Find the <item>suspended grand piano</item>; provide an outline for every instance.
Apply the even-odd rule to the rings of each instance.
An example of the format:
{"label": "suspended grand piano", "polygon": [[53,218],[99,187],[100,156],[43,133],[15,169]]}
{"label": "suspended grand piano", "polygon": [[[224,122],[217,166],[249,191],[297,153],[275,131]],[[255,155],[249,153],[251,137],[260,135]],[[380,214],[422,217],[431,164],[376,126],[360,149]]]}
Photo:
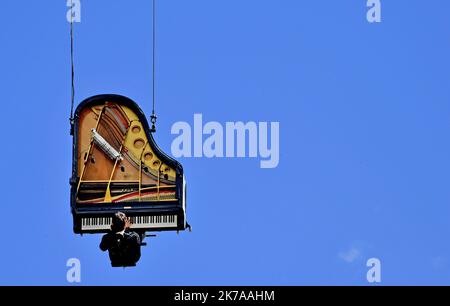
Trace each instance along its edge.
{"label": "suspended grand piano", "polygon": [[73,166],[71,182],[71,206],[74,224],[74,232],[78,234],[89,233],[104,233],[109,231],[113,214],[120,211],[132,218],[132,229],[142,232],[163,231],[183,231],[189,226],[186,221],[186,186],[182,165],[161,151],[155,142],[144,114],[135,102],[125,97],[116,95],[102,95],[89,98],[80,104],[76,111],[74,121],[73,154]]}

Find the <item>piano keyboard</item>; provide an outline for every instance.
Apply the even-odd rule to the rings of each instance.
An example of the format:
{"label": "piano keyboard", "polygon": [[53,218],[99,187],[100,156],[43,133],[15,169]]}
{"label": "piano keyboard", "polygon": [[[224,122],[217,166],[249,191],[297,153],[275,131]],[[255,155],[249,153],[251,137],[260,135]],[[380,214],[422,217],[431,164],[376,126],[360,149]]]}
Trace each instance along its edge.
{"label": "piano keyboard", "polygon": [[[145,229],[164,228],[168,228],[177,227],[178,215],[163,215],[161,216],[139,216],[131,217],[132,224],[131,229]],[[98,217],[94,218],[82,218],[81,220],[82,230],[86,231],[93,230],[109,230],[111,226],[112,221],[111,217]]]}

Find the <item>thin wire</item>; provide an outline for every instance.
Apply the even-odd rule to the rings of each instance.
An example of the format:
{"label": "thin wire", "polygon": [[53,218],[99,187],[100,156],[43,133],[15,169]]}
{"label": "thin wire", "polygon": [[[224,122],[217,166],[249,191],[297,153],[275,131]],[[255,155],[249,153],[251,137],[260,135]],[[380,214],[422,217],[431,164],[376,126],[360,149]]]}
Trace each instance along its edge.
{"label": "thin wire", "polygon": [[73,119],[74,121],[73,115],[74,111],[75,91],[75,79],[74,58],[74,42],[73,11],[73,0],[71,0],[71,7],[70,12],[71,16],[70,25],[70,33],[71,47],[70,45],[71,51],[71,109],[70,118],[71,126],[73,123]]}

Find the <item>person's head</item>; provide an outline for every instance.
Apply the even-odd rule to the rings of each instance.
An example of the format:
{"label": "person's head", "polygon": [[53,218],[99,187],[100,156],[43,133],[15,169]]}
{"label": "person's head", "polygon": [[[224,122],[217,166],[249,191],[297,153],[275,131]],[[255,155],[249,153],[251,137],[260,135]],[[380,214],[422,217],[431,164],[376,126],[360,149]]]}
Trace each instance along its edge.
{"label": "person's head", "polygon": [[113,216],[112,221],[111,230],[116,233],[123,231],[125,228],[127,220],[127,218],[125,214],[121,212],[118,212]]}

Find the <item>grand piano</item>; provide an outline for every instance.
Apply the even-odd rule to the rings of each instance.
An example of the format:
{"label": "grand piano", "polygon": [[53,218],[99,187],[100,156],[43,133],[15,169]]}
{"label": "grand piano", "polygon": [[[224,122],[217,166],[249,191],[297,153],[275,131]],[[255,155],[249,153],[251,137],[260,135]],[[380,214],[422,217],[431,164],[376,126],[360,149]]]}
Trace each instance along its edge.
{"label": "grand piano", "polygon": [[129,98],[117,95],[101,95],[86,99],[76,108],[73,130],[73,166],[71,183],[71,209],[73,217],[73,229],[76,234],[95,233],[106,233],[110,228],[112,217],[115,213],[121,211],[131,218],[133,230],[141,233],[159,231],[183,231],[189,227],[186,218],[186,184],[182,165],[164,153],[156,144],[145,116],[137,104]]}

